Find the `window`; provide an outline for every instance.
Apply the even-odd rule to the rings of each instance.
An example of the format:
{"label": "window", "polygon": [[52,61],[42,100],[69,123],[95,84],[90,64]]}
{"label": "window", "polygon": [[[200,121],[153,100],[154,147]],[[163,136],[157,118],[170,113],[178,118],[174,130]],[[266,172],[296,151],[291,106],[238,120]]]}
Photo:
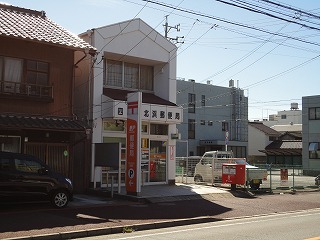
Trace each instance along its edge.
{"label": "window", "polygon": [[309,144],[309,158],[312,159],[320,159],[320,143],[318,142],[312,142],[310,143]]}
{"label": "window", "polygon": [[142,123],[141,128],[141,132],[145,134],[148,134],[148,124]]}
{"label": "window", "polygon": [[196,98],[195,94],[189,93],[188,96],[188,112],[191,113],[195,113],[195,104]]}
{"label": "window", "polygon": [[107,59],[105,68],[106,74],[105,84],[108,86],[123,87],[133,89],[137,89],[153,91],[153,86],[154,70],[153,66],[141,65],[133,63],[124,62],[108,59]]}
{"label": "window", "polygon": [[201,98],[201,106],[205,106],[205,95],[202,95]]}
{"label": "window", "polygon": [[140,88],[145,90],[149,90],[152,91],[153,89],[153,81],[154,71],[152,66],[148,66],[140,65]]}
{"label": "window", "polygon": [[49,65],[49,64],[45,62],[41,62],[29,60],[27,60],[27,77],[26,82],[31,84],[35,84],[39,85],[46,86],[48,85]]}
{"label": "window", "polygon": [[281,115],[281,119],[286,119],[288,117],[285,115]]}
{"label": "window", "polygon": [[222,131],[228,131],[229,130],[228,123],[229,122],[222,122]]}
{"label": "window", "polygon": [[0,80],[4,82],[2,91],[5,92],[11,92],[13,93],[20,92],[20,83],[22,82],[23,64],[23,60],[21,59],[6,57],[1,57],[0,55]]}
{"label": "window", "polygon": [[200,123],[201,125],[205,125],[205,120],[201,120]]}
{"label": "window", "polygon": [[213,121],[208,121],[208,126],[213,126]]}
{"label": "window", "polygon": [[38,173],[38,171],[42,168],[41,164],[35,161],[20,159],[14,159],[15,165],[16,170],[21,172],[34,173]]}
{"label": "window", "polygon": [[128,63],[124,63],[124,85],[126,88],[130,88],[137,89],[139,88],[139,65],[137,64]]}
{"label": "window", "polygon": [[195,120],[193,119],[189,119],[188,122],[188,139],[195,139]]}
{"label": "window", "polygon": [[309,108],[309,120],[320,120],[320,107],[315,107],[313,108]]}
{"label": "window", "polygon": [[125,121],[121,120],[111,120],[107,121],[104,121],[103,124],[103,130],[106,131],[111,131],[124,132],[125,130]]}
{"label": "window", "polygon": [[[46,92],[41,93],[41,88],[38,86],[46,86],[48,85],[49,75],[49,65],[48,63],[29,60],[27,60],[26,75],[26,82],[28,85],[27,93],[33,95],[39,95],[43,94],[48,95],[48,93]],[[42,89],[45,90],[47,89]]]}
{"label": "window", "polygon": [[0,80],[2,84],[1,92],[15,94],[31,95],[48,97],[52,97],[52,87],[49,86],[49,63],[45,62],[26,59],[26,60],[15,58],[0,56]]}
{"label": "window", "polygon": [[10,161],[9,159],[0,158],[0,171],[8,171],[12,170],[11,168]]}
{"label": "window", "polygon": [[110,86],[115,86],[122,87],[122,62],[118,61],[110,60],[108,58],[107,63],[107,75],[106,84]]}
{"label": "window", "polygon": [[168,135],[168,125],[160,124],[150,124],[150,134],[155,135]]}

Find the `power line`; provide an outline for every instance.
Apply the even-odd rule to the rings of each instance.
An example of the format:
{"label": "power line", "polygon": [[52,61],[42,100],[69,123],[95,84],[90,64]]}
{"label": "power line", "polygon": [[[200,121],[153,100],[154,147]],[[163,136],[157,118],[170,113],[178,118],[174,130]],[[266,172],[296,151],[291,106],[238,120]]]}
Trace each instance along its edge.
{"label": "power line", "polygon": [[213,16],[208,15],[203,13],[196,12],[192,10],[179,8],[174,6],[159,2],[150,0],[143,0],[141,1],[146,1],[155,4],[165,7],[180,11],[186,13],[198,16],[215,20],[222,22],[240,27],[258,31],[273,35],[276,35],[282,37],[289,38],[293,40],[298,41],[309,44],[313,45],[320,46],[320,43],[308,41],[300,38],[286,36],[286,35],[278,33],[276,33],[263,29],[252,26],[246,25],[245,24],[232,21]]}

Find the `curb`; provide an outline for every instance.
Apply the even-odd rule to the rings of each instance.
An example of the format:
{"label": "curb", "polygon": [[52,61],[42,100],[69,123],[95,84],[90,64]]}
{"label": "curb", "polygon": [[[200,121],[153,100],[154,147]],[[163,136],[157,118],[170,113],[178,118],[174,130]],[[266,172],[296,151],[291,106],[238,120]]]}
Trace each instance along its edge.
{"label": "curb", "polygon": [[121,233],[127,233],[135,231],[139,231],[155,229],[171,227],[187,225],[194,224],[205,223],[219,221],[223,219],[212,218],[214,217],[202,217],[186,219],[173,220],[148,223],[140,224],[127,225],[114,227],[104,228],[99,228],[91,229],[80,231],[73,231],[57,233],[31,236],[12,238],[5,238],[2,240],[62,240],[78,238],[91,237],[105,235]]}

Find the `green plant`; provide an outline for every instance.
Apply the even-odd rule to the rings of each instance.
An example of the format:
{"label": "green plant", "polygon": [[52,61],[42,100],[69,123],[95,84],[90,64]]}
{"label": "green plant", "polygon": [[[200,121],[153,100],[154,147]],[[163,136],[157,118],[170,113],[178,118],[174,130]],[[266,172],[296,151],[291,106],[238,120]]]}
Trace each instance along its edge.
{"label": "green plant", "polygon": [[126,227],[128,226],[124,227],[122,232],[125,233],[130,233],[134,231],[134,229],[130,227]]}

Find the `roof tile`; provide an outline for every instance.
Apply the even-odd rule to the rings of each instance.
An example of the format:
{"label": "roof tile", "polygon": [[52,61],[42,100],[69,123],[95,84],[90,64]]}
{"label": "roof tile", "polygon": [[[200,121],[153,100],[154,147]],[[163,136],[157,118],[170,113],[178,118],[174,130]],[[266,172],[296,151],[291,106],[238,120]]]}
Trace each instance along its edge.
{"label": "roof tile", "polygon": [[53,130],[57,131],[82,132],[88,127],[82,122],[65,118],[53,117],[36,117],[22,116],[4,115],[0,115],[0,128],[13,129],[17,128],[20,129]]}
{"label": "roof tile", "polygon": [[87,49],[91,50],[91,52],[96,50],[95,48],[74,34],[65,29],[46,17],[45,12],[41,10],[41,12],[28,9],[21,8],[8,5],[0,4],[0,35],[17,38],[28,39],[35,41],[45,42],[50,43],[61,45],[73,48],[83,49]]}

